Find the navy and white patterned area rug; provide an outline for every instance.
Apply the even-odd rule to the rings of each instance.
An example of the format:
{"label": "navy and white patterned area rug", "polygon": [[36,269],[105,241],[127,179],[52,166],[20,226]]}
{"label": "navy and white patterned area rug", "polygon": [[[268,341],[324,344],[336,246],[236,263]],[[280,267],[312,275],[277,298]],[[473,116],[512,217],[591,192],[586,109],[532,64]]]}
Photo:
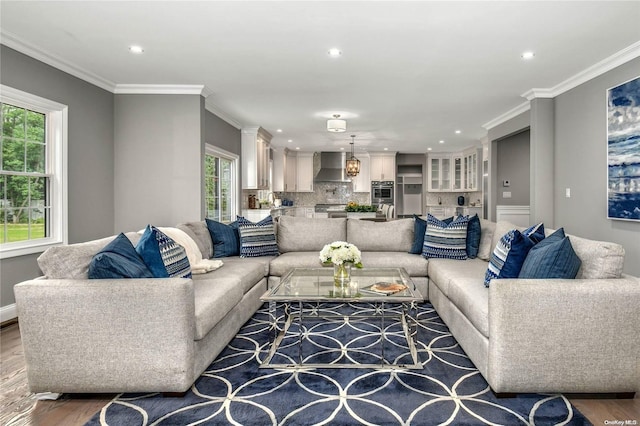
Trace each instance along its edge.
{"label": "navy and white patterned area rug", "polygon": [[[423,368],[418,370],[368,369],[337,369],[333,368],[289,370],[259,369],[259,364],[266,358],[271,336],[268,310],[266,305],[255,314],[228,346],[194,384],[185,397],[173,398],[155,394],[124,394],[117,397],[90,420],[87,425],[227,425],[308,425],[317,424],[340,425],[479,425],[490,424],[513,425],[591,425],[562,395],[521,394],[516,398],[496,399],[487,383],[464,353],[430,304],[425,302],[418,309],[419,328],[417,345]],[[308,362],[361,363],[380,362],[381,333],[379,318],[356,320],[353,316],[339,319],[303,322],[303,331],[306,337],[302,349],[303,358]],[[407,346],[401,326],[386,319],[384,360],[395,362],[410,362]],[[375,313],[376,307],[367,304],[349,305],[332,304],[318,307],[320,314]],[[294,323],[277,356],[290,362],[298,355],[298,330]]]}

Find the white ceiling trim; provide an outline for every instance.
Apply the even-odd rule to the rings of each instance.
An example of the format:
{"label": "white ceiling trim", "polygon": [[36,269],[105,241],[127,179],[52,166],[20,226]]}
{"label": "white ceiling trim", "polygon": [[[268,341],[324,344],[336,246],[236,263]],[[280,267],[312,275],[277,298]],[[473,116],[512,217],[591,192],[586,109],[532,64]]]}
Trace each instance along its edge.
{"label": "white ceiling trim", "polygon": [[215,105],[211,99],[211,97],[207,97],[205,100],[205,109],[217,116],[219,118],[231,125],[237,129],[241,129],[243,127],[240,122],[223,111],[216,105]]}
{"label": "white ceiling trim", "polygon": [[166,85],[162,84],[157,85],[141,84],[117,84],[113,92],[116,94],[175,94],[198,95],[202,95],[205,91],[205,85]]}
{"label": "white ceiling trim", "polygon": [[13,49],[58,69],[113,93],[116,85],[115,83],[56,56],[45,52],[38,47],[27,42],[15,35],[4,30],[0,30],[0,42],[5,45]]}
{"label": "white ceiling trim", "polygon": [[597,63],[549,89],[532,89],[521,95],[529,100],[536,98],[553,98],[603,74],[615,68],[640,56],[640,40],[624,49]]}
{"label": "white ceiling trim", "polygon": [[531,102],[527,101],[523,103],[499,116],[481,126],[488,131],[489,130],[515,117],[529,110],[530,108],[530,103]]}

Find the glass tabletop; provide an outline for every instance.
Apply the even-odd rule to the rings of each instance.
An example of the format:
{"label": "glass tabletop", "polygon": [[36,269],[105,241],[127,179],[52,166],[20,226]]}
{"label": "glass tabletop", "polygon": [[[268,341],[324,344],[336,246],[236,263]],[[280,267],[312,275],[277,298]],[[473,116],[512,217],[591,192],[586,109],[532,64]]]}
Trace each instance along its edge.
{"label": "glass tabletop", "polygon": [[[400,303],[415,301],[420,301],[424,298],[415,287],[407,272],[402,268],[367,268],[359,269],[353,268],[351,274],[351,283],[347,286],[335,286],[333,278],[333,268],[324,267],[322,268],[295,268],[282,277],[280,284],[269,290],[262,296],[261,300],[266,301],[379,301]],[[387,284],[394,284],[398,283],[407,287],[403,290],[392,293],[381,292]]]}

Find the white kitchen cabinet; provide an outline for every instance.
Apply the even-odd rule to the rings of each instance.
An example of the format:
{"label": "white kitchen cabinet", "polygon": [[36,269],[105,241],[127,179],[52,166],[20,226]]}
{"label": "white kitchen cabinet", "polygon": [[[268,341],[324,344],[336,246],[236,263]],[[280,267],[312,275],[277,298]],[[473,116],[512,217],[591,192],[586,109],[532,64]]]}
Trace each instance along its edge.
{"label": "white kitchen cabinet", "polygon": [[465,173],[464,186],[464,190],[469,191],[478,191],[478,185],[481,180],[479,176],[480,169],[479,162],[480,157],[481,159],[480,149],[472,149],[474,150],[465,151],[464,156],[464,167]]}
{"label": "white kitchen cabinet", "polygon": [[429,156],[428,163],[428,192],[436,192],[451,191],[452,187],[451,182],[452,177],[451,160],[451,155],[434,154]]}
{"label": "white kitchen cabinet", "polygon": [[295,192],[297,183],[297,157],[295,152],[287,152],[285,158],[285,184],[284,191],[291,192]]}
{"label": "white kitchen cabinet", "polygon": [[271,190],[274,192],[285,192],[285,176],[286,154],[283,148],[274,148],[272,150],[273,157],[272,158],[272,185]]}
{"label": "white kitchen cabinet", "polygon": [[370,157],[367,155],[360,155],[357,157],[360,162],[360,173],[356,177],[352,178],[352,182],[353,192],[371,192],[370,166]]}
{"label": "white kitchen cabinet", "polygon": [[466,162],[467,160],[465,156],[463,161],[463,154],[453,154],[452,157],[453,170],[452,187],[452,191],[457,191],[461,190],[465,187],[466,167]]}
{"label": "white kitchen cabinet", "polygon": [[313,192],[313,153],[301,152],[297,152],[297,165],[296,192]]}
{"label": "white kitchen cabinet", "polygon": [[269,189],[270,185],[270,143],[272,136],[265,130],[259,127],[252,127],[250,128],[243,128],[241,132],[241,149],[242,171],[242,189]]}
{"label": "white kitchen cabinet", "polygon": [[456,207],[452,206],[427,206],[427,212],[433,216],[441,220],[447,218],[454,216],[456,213]]}
{"label": "white kitchen cabinet", "polygon": [[372,153],[370,155],[370,181],[395,181],[396,173],[396,169],[395,152],[391,153]]}

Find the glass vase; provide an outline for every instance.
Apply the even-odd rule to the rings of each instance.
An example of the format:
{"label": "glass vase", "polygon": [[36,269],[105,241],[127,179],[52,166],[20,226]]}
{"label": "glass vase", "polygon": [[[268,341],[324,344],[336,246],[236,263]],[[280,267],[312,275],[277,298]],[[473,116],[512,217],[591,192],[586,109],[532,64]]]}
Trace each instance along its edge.
{"label": "glass vase", "polygon": [[336,287],[341,287],[348,286],[350,282],[352,264],[347,262],[340,264],[334,264],[334,283]]}

